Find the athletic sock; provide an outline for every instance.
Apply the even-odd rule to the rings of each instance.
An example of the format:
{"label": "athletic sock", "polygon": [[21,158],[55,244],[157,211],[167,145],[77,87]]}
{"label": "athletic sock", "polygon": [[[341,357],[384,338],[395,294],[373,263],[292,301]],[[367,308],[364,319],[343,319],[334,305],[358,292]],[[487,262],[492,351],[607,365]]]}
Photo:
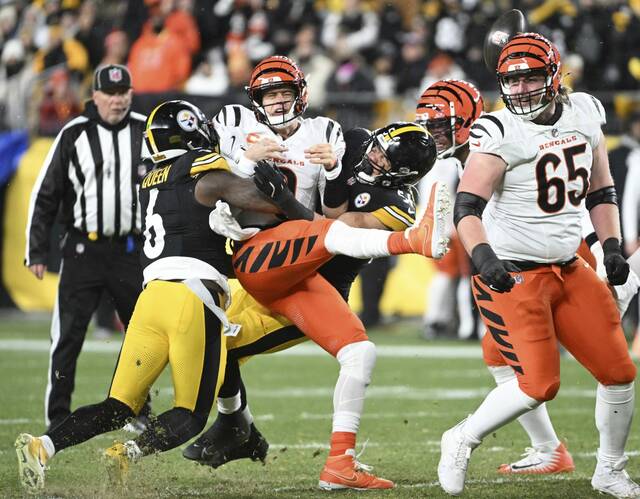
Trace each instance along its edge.
{"label": "athletic sock", "polygon": [[55,447],[52,441],[49,436],[45,435],[43,435],[39,437],[45,450],[47,454],[48,459],[51,459],[55,454]]}
{"label": "athletic sock", "polygon": [[[560,443],[550,419],[546,408],[546,404],[542,403],[536,408],[532,409],[518,417],[518,421],[526,432],[530,439],[532,447],[544,452],[551,452],[557,448]],[[510,366],[488,366],[489,371],[495,379],[497,386],[513,380],[517,380],[515,372]]]}
{"label": "athletic sock", "polygon": [[351,449],[355,449],[356,437],[356,433],[346,432],[342,432],[338,431],[332,433],[331,438],[331,445],[329,453],[329,456],[336,456],[345,454],[346,450]]}
{"label": "athletic sock", "polygon": [[473,441],[480,441],[487,435],[531,409],[538,406],[540,402],[530,397],[519,388],[516,378],[499,385],[490,392],[475,412],[467,419],[462,431],[464,435]]}
{"label": "athletic sock", "polygon": [[239,390],[236,394],[230,397],[218,397],[217,401],[217,405],[218,411],[222,414],[231,414],[235,412],[240,410],[241,406],[241,395]]}
{"label": "athletic sock", "polygon": [[606,386],[598,383],[595,411],[595,421],[600,434],[599,459],[614,462],[620,459],[624,454],[624,449],[629,432],[634,410],[634,382],[627,384]]}

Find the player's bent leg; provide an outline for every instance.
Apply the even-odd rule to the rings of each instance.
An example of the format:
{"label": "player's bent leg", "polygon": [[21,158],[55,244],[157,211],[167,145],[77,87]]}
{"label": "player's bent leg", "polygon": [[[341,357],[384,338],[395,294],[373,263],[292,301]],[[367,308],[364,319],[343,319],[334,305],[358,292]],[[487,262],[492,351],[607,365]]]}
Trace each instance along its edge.
{"label": "player's bent leg", "polygon": [[[518,417],[518,421],[529,436],[531,443],[531,447],[526,448],[521,459],[511,463],[506,463],[499,466],[498,472],[505,474],[549,474],[574,471],[575,467],[572,457],[564,444],[559,441],[550,419],[545,402]],[[504,365],[502,366],[487,366],[495,381],[499,385],[516,378],[515,372],[511,367]]]}

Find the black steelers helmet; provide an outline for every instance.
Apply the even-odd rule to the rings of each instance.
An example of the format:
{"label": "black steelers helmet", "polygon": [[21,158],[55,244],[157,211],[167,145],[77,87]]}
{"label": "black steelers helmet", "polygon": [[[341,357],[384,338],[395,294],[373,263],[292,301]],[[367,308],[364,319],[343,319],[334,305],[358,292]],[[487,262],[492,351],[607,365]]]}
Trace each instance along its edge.
{"label": "black steelers helmet", "polygon": [[[405,122],[396,122],[374,131],[365,147],[365,151],[361,161],[354,168],[355,179],[363,184],[377,185],[387,188],[396,188],[414,184],[430,171],[436,159],[437,154],[435,141],[425,128],[415,123]],[[373,164],[367,155],[376,145],[389,161],[390,169],[386,170],[380,165]]]}
{"label": "black steelers helmet", "polygon": [[186,101],[180,100],[174,100],[165,102],[157,106],[150,114],[146,121],[145,136],[145,141],[154,163],[158,163],[181,155],[190,150],[204,148],[219,151],[219,138],[213,126],[198,107]]}

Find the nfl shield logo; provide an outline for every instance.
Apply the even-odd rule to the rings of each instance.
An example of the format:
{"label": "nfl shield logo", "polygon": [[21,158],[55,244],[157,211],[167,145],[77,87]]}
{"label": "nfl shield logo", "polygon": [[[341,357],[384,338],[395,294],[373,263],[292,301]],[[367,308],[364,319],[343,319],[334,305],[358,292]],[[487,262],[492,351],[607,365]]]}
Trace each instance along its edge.
{"label": "nfl shield logo", "polygon": [[524,279],[522,275],[521,274],[517,274],[513,276],[516,284],[522,284],[524,281]]}
{"label": "nfl shield logo", "polygon": [[122,70],[119,68],[113,68],[109,69],[108,74],[110,81],[116,83],[121,81],[123,77],[122,74]]}

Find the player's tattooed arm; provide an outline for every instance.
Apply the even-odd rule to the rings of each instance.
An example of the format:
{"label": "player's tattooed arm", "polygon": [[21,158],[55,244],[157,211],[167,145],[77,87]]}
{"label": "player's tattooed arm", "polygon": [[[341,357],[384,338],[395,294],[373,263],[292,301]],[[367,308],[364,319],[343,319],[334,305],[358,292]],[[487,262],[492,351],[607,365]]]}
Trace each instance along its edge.
{"label": "player's tattooed arm", "polygon": [[195,189],[195,198],[199,203],[213,208],[218,200],[223,200],[233,207],[241,209],[256,211],[266,213],[279,213],[280,211],[274,202],[261,194],[254,184],[253,180],[249,178],[242,178],[230,172],[221,170],[217,170],[208,173],[198,180]]}

